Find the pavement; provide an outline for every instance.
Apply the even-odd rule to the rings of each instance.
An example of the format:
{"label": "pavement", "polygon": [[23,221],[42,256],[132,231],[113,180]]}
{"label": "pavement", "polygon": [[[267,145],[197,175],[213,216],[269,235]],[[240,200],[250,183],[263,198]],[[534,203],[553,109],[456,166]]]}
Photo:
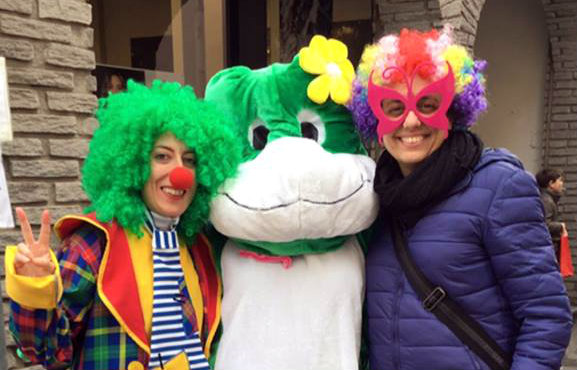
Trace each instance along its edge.
{"label": "pavement", "polygon": [[560,370],[577,370],[577,307],[572,307],[573,315],[573,319],[574,323],[572,331],[571,340],[562,363],[562,366]]}

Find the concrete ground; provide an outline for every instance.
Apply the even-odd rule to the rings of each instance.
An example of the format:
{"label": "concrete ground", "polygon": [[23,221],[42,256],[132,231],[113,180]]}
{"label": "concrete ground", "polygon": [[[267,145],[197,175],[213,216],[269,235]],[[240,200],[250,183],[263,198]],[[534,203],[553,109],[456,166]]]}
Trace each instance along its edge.
{"label": "concrete ground", "polygon": [[566,354],[562,364],[561,370],[577,370],[577,307],[573,307],[573,315],[574,323],[572,331],[571,340],[569,345],[566,351]]}

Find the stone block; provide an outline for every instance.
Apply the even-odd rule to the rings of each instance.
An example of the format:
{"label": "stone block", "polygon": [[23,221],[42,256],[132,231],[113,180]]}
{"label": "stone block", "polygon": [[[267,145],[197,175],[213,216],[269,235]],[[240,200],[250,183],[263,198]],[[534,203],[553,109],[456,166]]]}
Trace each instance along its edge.
{"label": "stone block", "polygon": [[555,149],[551,149],[549,152],[550,155],[554,157],[562,157],[573,156],[577,153],[577,149],[573,148],[559,148]]}
{"label": "stone block", "polygon": [[8,186],[10,197],[11,202],[14,204],[48,202],[49,198],[49,190],[51,185],[47,183],[43,182],[8,182]]}
{"label": "stone block", "polygon": [[0,9],[20,13],[28,15],[32,13],[33,9],[33,0],[0,0]]}
{"label": "stone block", "polygon": [[38,13],[40,18],[56,19],[68,22],[78,23],[86,25],[90,25],[92,21],[92,6],[84,1],[70,0],[38,0]]}
{"label": "stone block", "polygon": [[55,183],[56,201],[59,202],[67,202],[88,201],[88,198],[84,191],[80,182],[71,182],[67,183]]}
{"label": "stone block", "polygon": [[47,100],[48,106],[51,110],[67,112],[81,113],[92,114],[97,107],[97,99],[95,95],[91,94],[67,93],[47,92]]}
{"label": "stone block", "polygon": [[392,14],[390,13],[397,14],[403,12],[416,12],[420,11],[425,10],[426,6],[425,2],[419,1],[421,2],[396,3],[398,4],[384,4],[379,7],[380,12],[384,14]]}
{"label": "stone block", "polygon": [[69,43],[71,39],[71,27],[68,25],[63,25],[51,22],[23,18],[11,15],[0,15],[0,31],[7,34],[12,35],[26,37],[43,40],[57,41],[62,42]]}
{"label": "stone block", "polygon": [[0,247],[3,251],[6,245],[9,245],[18,244],[22,238],[20,231],[17,229],[6,229],[8,230],[3,230],[0,234]]}
{"label": "stone block", "polygon": [[550,140],[549,143],[550,148],[562,148],[567,146],[567,141],[565,140]]}
{"label": "stone block", "polygon": [[567,97],[572,95],[572,90],[566,89],[558,89],[553,91],[553,96],[556,97]]}
{"label": "stone block", "polygon": [[98,87],[96,76],[90,75],[86,77],[86,86],[87,86],[89,91],[94,93],[97,91]]}
{"label": "stone block", "polygon": [[547,12],[548,11],[552,11],[557,13],[557,15],[563,18],[573,15],[577,14],[577,9],[574,4],[575,3],[558,3],[556,4],[552,4],[546,7]]}
{"label": "stone block", "polygon": [[551,157],[550,159],[549,157],[548,164],[551,166],[561,166],[566,164],[567,162],[567,158],[563,157]]}
{"label": "stone block", "polygon": [[559,81],[555,83],[555,87],[561,89],[577,89],[577,81]]}
{"label": "stone block", "polygon": [[5,143],[2,147],[2,154],[9,156],[35,157],[42,156],[44,152],[41,139],[27,138],[14,138],[12,142]]}
{"label": "stone block", "polygon": [[427,14],[429,14],[425,11],[420,11],[416,12],[410,12],[396,13],[394,17],[395,21],[400,22],[411,21],[416,20],[425,19]]}
{"label": "stone block", "polygon": [[[51,217],[52,223],[64,216],[72,214],[80,214],[82,211],[82,206],[25,206],[21,208],[23,208],[27,215],[29,221],[31,225],[40,226],[40,218],[43,210],[47,209],[51,212]],[[53,243],[51,244],[53,247],[57,244],[54,244],[55,238],[53,238]]]}
{"label": "stone block", "polygon": [[555,114],[552,116],[552,120],[555,121],[577,121],[577,114]]}
{"label": "stone block", "polygon": [[13,178],[75,178],[79,176],[80,170],[78,161],[74,160],[17,160],[10,160]]}
{"label": "stone block", "polygon": [[30,61],[34,59],[35,54],[33,45],[28,41],[22,40],[18,40],[6,38],[0,38],[0,54],[7,58],[12,59],[23,61]]}
{"label": "stone block", "polygon": [[572,97],[568,98],[557,98],[554,100],[554,104],[557,106],[564,105],[577,105],[577,97]]}
{"label": "stone block", "polygon": [[550,135],[551,139],[573,139],[577,138],[577,132],[570,130],[559,130],[555,131],[552,131]]}
{"label": "stone block", "polygon": [[10,68],[8,71],[8,79],[10,83],[17,84],[21,84],[37,86],[62,88],[72,90],[74,87],[74,76],[72,72],[60,72],[42,69],[20,68]]}
{"label": "stone block", "polygon": [[94,45],[94,32],[93,28],[89,27],[82,27],[76,30],[73,30],[71,44],[82,48],[91,49]]}
{"label": "stone block", "polygon": [[446,18],[460,15],[462,13],[463,9],[463,5],[461,1],[453,1],[455,2],[448,3],[444,5],[441,5],[441,12],[443,16],[443,18]]}
{"label": "stone block", "polygon": [[95,66],[95,55],[94,51],[73,46],[69,46],[55,43],[51,43],[45,50],[45,60],[47,64],[49,64],[61,67],[68,67],[78,69],[94,70]]}
{"label": "stone block", "polygon": [[84,135],[91,136],[93,136],[94,132],[99,126],[99,121],[94,117],[90,117],[88,118],[82,122],[80,129],[80,133]]}
{"label": "stone block", "polygon": [[13,109],[27,109],[34,110],[39,108],[40,104],[38,93],[33,90],[27,89],[22,89],[14,88],[10,87],[9,91],[10,107]]}
{"label": "stone block", "polygon": [[88,152],[89,142],[87,139],[50,139],[49,142],[50,153],[52,156],[59,157],[85,158]]}
{"label": "stone block", "polygon": [[43,114],[39,115],[33,114],[13,114],[12,119],[12,123],[14,132],[37,133],[64,134],[75,134],[78,130],[76,120],[76,118],[72,116],[50,115]]}

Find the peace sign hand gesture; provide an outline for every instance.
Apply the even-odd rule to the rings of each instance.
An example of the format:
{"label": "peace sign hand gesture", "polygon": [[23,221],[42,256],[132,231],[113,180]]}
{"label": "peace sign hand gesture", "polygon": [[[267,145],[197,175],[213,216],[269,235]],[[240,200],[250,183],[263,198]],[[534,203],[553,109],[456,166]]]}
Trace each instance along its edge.
{"label": "peace sign hand gesture", "polygon": [[53,274],[55,269],[54,264],[51,259],[50,252],[51,217],[49,210],[44,210],[41,217],[41,226],[38,240],[35,239],[25,211],[17,206],[16,211],[20,224],[21,233],[25,243],[19,243],[17,252],[15,256],[14,265],[16,274],[31,277],[41,277]]}

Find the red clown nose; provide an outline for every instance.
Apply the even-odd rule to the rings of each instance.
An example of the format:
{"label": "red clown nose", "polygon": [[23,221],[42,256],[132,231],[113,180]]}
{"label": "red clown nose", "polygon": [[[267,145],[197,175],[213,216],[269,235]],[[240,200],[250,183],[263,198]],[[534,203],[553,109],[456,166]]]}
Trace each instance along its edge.
{"label": "red clown nose", "polygon": [[171,172],[169,176],[169,180],[174,188],[180,190],[186,190],[190,189],[193,185],[195,180],[195,176],[193,171],[184,167],[175,167]]}

